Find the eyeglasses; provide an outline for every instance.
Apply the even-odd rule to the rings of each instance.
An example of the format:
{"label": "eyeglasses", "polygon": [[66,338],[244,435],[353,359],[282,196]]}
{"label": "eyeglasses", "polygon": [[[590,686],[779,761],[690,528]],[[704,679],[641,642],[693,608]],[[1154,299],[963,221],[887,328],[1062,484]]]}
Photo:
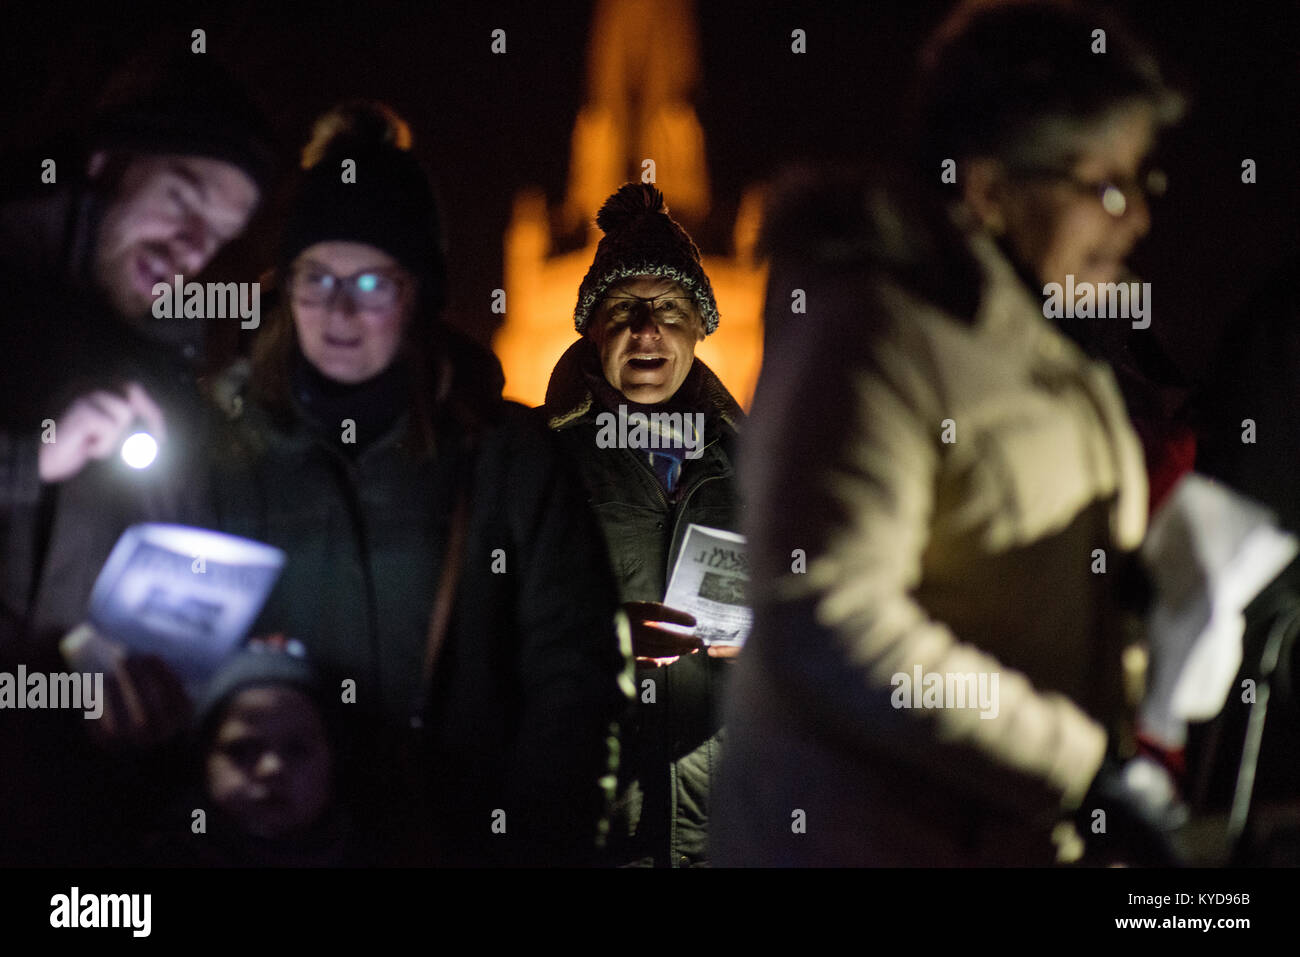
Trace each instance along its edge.
{"label": "eyeglasses", "polygon": [[306,265],[295,268],[291,275],[291,294],[295,301],[308,306],[322,306],[330,304],[339,292],[343,292],[359,311],[382,312],[392,309],[398,301],[405,286],[403,277],[381,270],[368,270],[344,277],[339,277],[317,266]]}
{"label": "eyeglasses", "polygon": [[1097,198],[1105,211],[1117,219],[1124,216],[1128,208],[1130,198],[1141,195],[1148,199],[1162,197],[1167,189],[1167,177],[1163,170],[1154,167],[1143,170],[1137,177],[1122,179],[1115,178],[1095,181],[1083,180],[1067,171],[1049,167],[1026,167],[1013,169],[1013,174],[1019,178],[1034,179],[1052,179],[1067,184],[1080,194]]}
{"label": "eyeglasses", "polygon": [[625,296],[607,296],[602,302],[601,307],[606,316],[614,322],[620,324],[629,322],[642,306],[648,306],[656,321],[673,324],[686,322],[691,316],[691,297],[665,295],[653,297]]}

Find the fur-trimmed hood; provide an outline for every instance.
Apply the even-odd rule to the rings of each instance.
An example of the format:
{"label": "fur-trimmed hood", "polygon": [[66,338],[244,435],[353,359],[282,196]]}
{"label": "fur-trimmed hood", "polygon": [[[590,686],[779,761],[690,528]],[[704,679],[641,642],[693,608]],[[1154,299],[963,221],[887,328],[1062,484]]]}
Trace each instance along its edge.
{"label": "fur-trimmed hood", "polygon": [[864,169],[798,167],[787,170],[774,187],[760,238],[760,250],[776,265],[792,261],[798,270],[851,271],[867,268],[877,270],[899,285],[913,291],[960,318],[973,315],[983,291],[984,279],[979,263],[969,250],[967,237],[972,225],[908,171],[881,167]]}

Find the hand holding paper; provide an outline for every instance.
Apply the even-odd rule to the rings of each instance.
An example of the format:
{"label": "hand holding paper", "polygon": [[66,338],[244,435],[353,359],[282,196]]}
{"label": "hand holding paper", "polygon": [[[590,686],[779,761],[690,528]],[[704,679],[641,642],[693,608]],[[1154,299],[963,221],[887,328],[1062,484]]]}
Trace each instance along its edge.
{"label": "hand holding paper", "polygon": [[664,601],[668,605],[692,615],[697,623],[694,635],[707,646],[741,646],[748,635],[752,622],[752,612],[747,600],[748,560],[744,535],[691,523],[677,557]]}
{"label": "hand holding paper", "polygon": [[100,574],[92,592],[88,620],[100,634],[123,644],[134,654],[159,657],[191,688],[205,680],[250,630],[279,575],[286,556],[280,550],[261,543],[210,530],[176,525],[143,524],[131,526],[123,533]]}
{"label": "hand holding paper", "polygon": [[639,660],[667,663],[684,654],[691,654],[703,647],[700,639],[690,635],[688,631],[662,627],[658,623],[689,629],[695,626],[697,620],[691,615],[658,602],[628,602],[623,605],[631,626],[633,656]]}
{"label": "hand holding paper", "polygon": [[124,646],[101,635],[89,624],[81,624],[61,640],[60,647],[61,656],[77,671],[104,674],[104,699],[101,714],[91,725],[91,736],[102,744],[147,747],[165,742],[185,729],[190,719],[190,705],[181,682],[160,658],[146,655],[129,655]]}

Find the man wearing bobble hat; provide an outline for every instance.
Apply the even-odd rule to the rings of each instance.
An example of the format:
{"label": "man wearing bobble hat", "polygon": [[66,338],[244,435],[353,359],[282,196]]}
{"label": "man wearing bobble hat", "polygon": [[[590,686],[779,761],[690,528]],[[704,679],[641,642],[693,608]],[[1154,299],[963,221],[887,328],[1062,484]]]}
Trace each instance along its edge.
{"label": "man wearing bobble hat", "polygon": [[[691,523],[734,532],[740,523],[741,505],[735,481],[735,448],[742,411],[720,380],[694,353],[696,345],[717,328],[720,314],[694,242],[669,215],[661,192],[649,184],[626,184],[604,203],[596,218],[604,234],[579,293],[573,321],[581,337],[562,356],[551,375],[544,409],[549,425],[581,473],[608,545],[623,602],[633,623],[637,697],[624,729],[618,800],[610,840],[613,863],[649,866],[693,866],[706,863],[710,776],[720,753],[719,702],[732,648],[702,647],[701,640],[659,630],[651,622],[694,625],[691,616],[663,605],[669,575]],[[610,427],[639,413],[652,437]]]}

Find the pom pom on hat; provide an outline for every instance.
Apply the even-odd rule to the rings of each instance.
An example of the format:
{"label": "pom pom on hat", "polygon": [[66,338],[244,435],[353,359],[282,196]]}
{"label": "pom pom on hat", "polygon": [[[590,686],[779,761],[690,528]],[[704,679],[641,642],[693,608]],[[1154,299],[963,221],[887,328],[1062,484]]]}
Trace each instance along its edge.
{"label": "pom pom on hat", "polygon": [[597,214],[596,221],[599,228],[606,234],[624,229],[639,215],[659,213],[667,214],[662,192],[652,186],[644,185],[626,184],[606,200]]}
{"label": "pom pom on hat", "polygon": [[411,150],[412,138],[410,127],[402,117],[385,104],[377,101],[354,99],[342,102],[317,118],[313,124],[311,138],[303,148],[301,158],[301,168],[305,170],[316,166],[327,154],[354,152],[387,145],[404,152]]}

